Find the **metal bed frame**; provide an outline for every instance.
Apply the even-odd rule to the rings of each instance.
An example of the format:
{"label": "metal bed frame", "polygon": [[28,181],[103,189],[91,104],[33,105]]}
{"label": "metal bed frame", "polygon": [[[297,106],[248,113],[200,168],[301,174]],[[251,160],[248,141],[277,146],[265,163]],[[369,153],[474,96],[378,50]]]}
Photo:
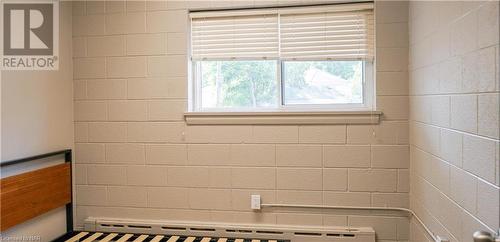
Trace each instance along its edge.
{"label": "metal bed frame", "polygon": [[[73,159],[71,149],[66,149],[18,159],[6,161],[0,163],[0,168],[10,167],[24,163],[59,156],[64,156],[64,163],[38,169],[0,179],[0,187],[7,188],[0,193],[0,198],[2,202],[7,202],[14,211],[6,215],[2,215],[1,219],[8,223],[1,227],[0,231],[4,231],[17,225],[64,205],[66,209],[66,233],[55,239],[56,242],[90,242],[94,241],[109,242],[206,242],[290,242],[290,240],[262,239],[234,238],[198,236],[190,235],[150,234],[114,232],[74,231],[73,220],[72,170],[71,167]],[[50,190],[45,198],[53,194],[57,194],[59,196],[57,200],[47,202],[41,200],[36,192],[36,189],[48,184],[58,186],[62,186],[62,191],[57,191]],[[21,199],[19,193],[31,200],[27,202]],[[25,212],[22,206],[29,206],[30,212]],[[20,200],[22,204],[15,203]]]}

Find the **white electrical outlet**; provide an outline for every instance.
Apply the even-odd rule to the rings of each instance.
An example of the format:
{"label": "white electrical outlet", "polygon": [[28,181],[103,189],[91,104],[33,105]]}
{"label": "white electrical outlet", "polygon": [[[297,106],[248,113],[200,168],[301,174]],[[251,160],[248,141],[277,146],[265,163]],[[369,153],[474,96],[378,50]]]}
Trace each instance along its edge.
{"label": "white electrical outlet", "polygon": [[261,208],[261,196],[259,195],[251,195],[251,209],[258,210],[262,209]]}

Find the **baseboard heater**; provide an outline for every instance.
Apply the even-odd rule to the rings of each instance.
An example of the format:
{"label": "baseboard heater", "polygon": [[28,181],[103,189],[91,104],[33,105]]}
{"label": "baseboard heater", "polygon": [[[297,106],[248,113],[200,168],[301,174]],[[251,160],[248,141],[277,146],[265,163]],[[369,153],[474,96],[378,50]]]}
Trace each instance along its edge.
{"label": "baseboard heater", "polygon": [[289,240],[292,242],[375,242],[375,231],[370,227],[324,227],[302,226],[288,226],[268,225],[213,223],[187,222],[164,221],[150,220],[130,220],[110,218],[106,218],[88,217],[84,223],[84,231],[94,231],[120,233],[131,233],[186,236],[203,237],[216,237],[237,238],[260,239],[265,241],[270,240]]}

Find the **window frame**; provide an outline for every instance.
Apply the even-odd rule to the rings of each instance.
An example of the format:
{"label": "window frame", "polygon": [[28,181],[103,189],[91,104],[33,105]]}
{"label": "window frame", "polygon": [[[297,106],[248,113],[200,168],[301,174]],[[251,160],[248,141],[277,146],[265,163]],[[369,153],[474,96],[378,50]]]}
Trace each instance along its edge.
{"label": "window frame", "polygon": [[[362,84],[363,88],[362,93],[363,99],[363,103],[333,104],[291,104],[285,105],[284,98],[283,71],[284,71],[283,62],[287,61],[305,61],[303,60],[286,60],[276,59],[276,66],[277,70],[276,78],[278,94],[276,102],[279,104],[275,107],[241,107],[219,108],[202,108],[201,75],[201,61],[195,61],[189,60],[191,68],[191,75],[189,78],[189,82],[190,95],[188,95],[189,111],[194,112],[219,112],[223,113],[244,112],[296,112],[319,111],[374,111],[375,98],[374,81],[374,61],[362,60],[363,64],[363,77]],[[219,61],[244,61],[233,59],[220,59]],[[337,61],[335,60],[329,60],[311,59],[310,61]],[[245,60],[258,61],[264,59],[247,59]]]}
{"label": "window frame", "polygon": [[[381,115],[381,112],[376,111],[375,65],[376,55],[375,34],[373,37],[373,53],[370,59],[357,59],[363,62],[363,73],[362,88],[363,103],[329,104],[291,104],[285,105],[284,98],[283,71],[284,67],[283,62],[288,61],[347,61],[344,59],[316,58],[296,60],[277,58],[211,58],[206,61],[245,61],[276,60],[277,73],[277,100],[278,105],[274,107],[242,107],[202,108],[202,98],[200,64],[203,60],[194,60],[188,57],[188,109],[187,113],[200,113],[213,114],[220,113],[229,115],[239,113],[273,113],[281,113],[286,115],[286,113],[312,113],[316,112],[327,113],[353,113],[376,115]],[[189,13],[188,24],[188,51],[187,55],[192,57],[192,24],[191,22],[193,18],[213,17],[215,13],[219,12],[220,16],[241,16],[259,14],[263,15],[268,14],[278,14],[278,25],[280,21],[281,14],[286,14],[326,12],[336,12],[366,10],[371,9],[375,14],[375,7],[373,3],[358,3],[354,2],[347,4],[335,4],[304,6],[284,6],[272,8],[252,9],[243,9],[203,11],[195,11]]]}

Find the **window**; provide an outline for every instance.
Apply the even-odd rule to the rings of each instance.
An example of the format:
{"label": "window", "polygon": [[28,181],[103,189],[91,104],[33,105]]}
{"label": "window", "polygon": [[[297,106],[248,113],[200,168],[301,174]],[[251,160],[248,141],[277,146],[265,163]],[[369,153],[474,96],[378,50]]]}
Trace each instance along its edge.
{"label": "window", "polygon": [[202,109],[221,108],[271,108],[278,106],[278,86],[276,81],[277,75],[276,61],[261,60],[257,61],[203,61],[199,62],[200,93],[200,106]]}
{"label": "window", "polygon": [[346,4],[315,7],[297,7],[270,9],[196,12],[191,13],[191,60],[192,64],[191,103],[191,111],[269,111],[342,110],[371,110],[373,94],[373,4],[368,3]]}

